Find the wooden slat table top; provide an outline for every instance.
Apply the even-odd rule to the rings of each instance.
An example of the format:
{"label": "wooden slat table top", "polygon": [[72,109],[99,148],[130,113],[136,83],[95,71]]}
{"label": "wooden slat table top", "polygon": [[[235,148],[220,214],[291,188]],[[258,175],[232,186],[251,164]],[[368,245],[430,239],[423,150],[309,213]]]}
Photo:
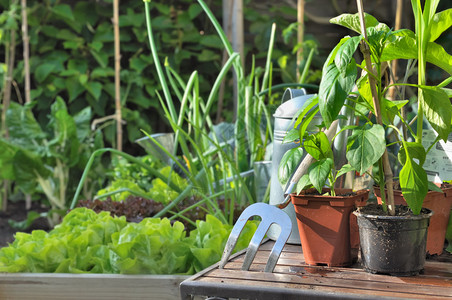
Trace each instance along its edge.
{"label": "wooden slat table top", "polygon": [[242,271],[241,267],[244,259],[244,251],[231,257],[224,269],[219,269],[217,264],[189,278],[180,284],[181,299],[189,299],[193,296],[202,296],[249,299],[299,299],[302,295],[309,299],[431,299],[447,299],[452,300],[452,263],[427,260],[423,274],[410,277],[399,277],[366,273],[357,264],[347,267],[309,266],[305,263],[300,246],[292,245],[286,245],[272,274],[263,272],[269,254],[274,242],[268,240],[260,248],[249,271]]}

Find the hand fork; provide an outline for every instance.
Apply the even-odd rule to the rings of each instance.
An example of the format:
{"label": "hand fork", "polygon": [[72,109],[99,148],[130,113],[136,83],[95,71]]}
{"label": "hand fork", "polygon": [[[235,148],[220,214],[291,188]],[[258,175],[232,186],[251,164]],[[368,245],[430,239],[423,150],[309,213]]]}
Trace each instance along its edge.
{"label": "hand fork", "polygon": [[[290,202],[290,194],[297,183],[314,160],[312,156],[308,154],[300,164],[295,172],[285,193],[286,197],[282,203],[274,205],[262,203],[256,203],[251,205],[244,210],[237,221],[232,230],[225,247],[222,258],[219,264],[220,269],[224,268],[237,242],[239,236],[249,218],[253,216],[259,216],[262,218],[261,222],[252,238],[247,250],[242,268],[242,270],[248,270],[257,252],[258,248],[270,226],[274,223],[280,224],[281,232],[273,247],[265,268],[265,272],[272,272],[275,266],[283,248],[291,232],[292,224],[290,218],[282,209],[286,207]],[[337,130],[338,122],[336,119],[325,132],[330,142]]]}
{"label": "hand fork", "polygon": [[272,249],[265,268],[265,272],[273,272],[275,266],[285,244],[291,232],[292,227],[292,223],[289,216],[285,212],[274,206],[263,203],[255,203],[246,208],[242,213],[233,228],[226,244],[222,258],[219,264],[220,269],[224,268],[237,242],[239,236],[249,218],[253,216],[261,216],[261,221],[249,244],[242,267],[242,270],[248,270],[252,263],[259,247],[264,237],[270,226],[274,223],[278,224],[281,228],[281,232]]}

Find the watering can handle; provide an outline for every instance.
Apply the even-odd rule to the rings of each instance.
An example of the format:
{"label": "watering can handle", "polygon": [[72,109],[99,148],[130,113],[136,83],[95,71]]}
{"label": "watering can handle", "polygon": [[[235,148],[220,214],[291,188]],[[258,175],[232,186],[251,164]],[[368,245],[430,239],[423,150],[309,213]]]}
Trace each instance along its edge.
{"label": "watering can handle", "polygon": [[[289,195],[293,190],[296,185],[300,179],[307,171],[309,167],[315,160],[311,155],[307,154],[298,167],[293,176],[284,194],[286,195],[285,200],[281,203],[276,206],[282,209],[286,207],[290,202],[290,197]],[[336,133],[338,125],[338,120],[335,120],[331,125],[325,132],[327,137],[330,142]]]}
{"label": "watering can handle", "polygon": [[302,96],[307,95],[307,92],[305,88],[297,89],[295,89],[287,88],[284,93],[282,97],[281,103],[282,103],[291,99]]}

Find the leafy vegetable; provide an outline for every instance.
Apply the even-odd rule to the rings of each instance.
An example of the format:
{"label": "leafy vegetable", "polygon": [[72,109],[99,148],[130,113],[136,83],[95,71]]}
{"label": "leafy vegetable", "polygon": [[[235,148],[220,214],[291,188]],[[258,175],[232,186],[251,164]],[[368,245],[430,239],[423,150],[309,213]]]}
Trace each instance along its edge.
{"label": "leafy vegetable", "polygon": [[[155,178],[146,170],[135,164],[129,163],[125,160],[121,159],[116,159],[112,161],[114,165],[113,179],[110,185],[104,189],[99,190],[97,194],[97,198],[107,194],[111,195],[111,199],[115,201],[123,201],[131,195],[131,191],[137,195],[148,199],[152,199],[164,204],[167,204],[178,197],[179,193],[170,188],[166,182],[159,178]],[[187,180],[178,175],[170,166],[160,167],[159,172],[183,190],[188,186]],[[153,160],[151,156],[146,156],[140,159],[153,167],[159,167],[159,164]]]}
{"label": "leafy vegetable", "polygon": [[34,103],[23,105],[12,103],[6,113],[7,117],[6,121],[9,132],[9,139],[0,138],[0,146],[2,150],[0,156],[0,179],[14,180],[18,188],[25,193],[31,193],[44,192],[53,209],[66,210],[66,195],[72,188],[74,183],[70,179],[69,173],[76,171],[78,166],[86,163],[87,154],[100,145],[97,138],[90,133],[89,125],[91,117],[91,108],[85,108],[73,116],[70,115],[63,99],[58,97],[51,107],[51,114],[49,115],[47,128],[41,128],[32,111]]}
{"label": "leafy vegetable", "polygon": [[[219,260],[228,236],[232,227],[224,224],[209,214],[205,221],[197,221],[197,228],[189,233],[188,237],[183,224],[179,222],[170,223],[170,219],[146,218],[139,223],[127,223],[126,217],[113,217],[107,212],[103,211],[98,214],[88,208],[76,208],[66,215],[61,223],[48,233],[41,230],[35,230],[31,234],[17,233],[15,241],[7,247],[0,248],[0,272],[89,273],[155,274],[191,274],[202,269]],[[247,246],[257,226],[255,220],[247,224],[238,242],[237,249]]]}

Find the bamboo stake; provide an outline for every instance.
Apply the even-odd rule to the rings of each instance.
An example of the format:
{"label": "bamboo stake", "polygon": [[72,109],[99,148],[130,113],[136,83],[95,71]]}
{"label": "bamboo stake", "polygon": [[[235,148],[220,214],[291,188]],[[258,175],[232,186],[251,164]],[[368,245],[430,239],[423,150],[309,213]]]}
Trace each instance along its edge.
{"label": "bamboo stake", "polygon": [[1,124],[3,133],[4,132],[4,137],[8,138],[9,136],[8,128],[6,124],[6,112],[8,109],[10,104],[11,94],[12,80],[14,65],[15,58],[16,34],[16,30],[10,30],[10,41],[11,42],[7,43],[5,54],[5,61],[7,64],[7,73],[5,78],[3,96],[2,124]]}
{"label": "bamboo stake", "polygon": [[30,75],[29,52],[29,41],[28,28],[27,5],[27,0],[21,0],[22,23],[22,28],[23,50],[24,68],[25,76],[24,80],[25,86],[25,103],[31,102],[30,91]]}
{"label": "bamboo stake", "polygon": [[[13,28],[10,32],[10,42],[6,44],[5,55],[5,61],[7,65],[7,71],[4,83],[3,98],[3,106],[2,113],[1,128],[5,138],[9,138],[9,133],[8,128],[6,122],[6,112],[9,108],[11,97],[11,90],[13,78],[12,79],[15,59],[16,36],[16,32]],[[5,211],[7,210],[9,183],[8,179],[3,182],[2,210]]]}
{"label": "bamboo stake", "polygon": [[120,88],[120,61],[121,57],[120,50],[120,44],[119,21],[119,0],[113,0],[113,15],[114,37],[114,42],[115,64],[115,96],[116,118],[117,140],[117,150],[122,151],[122,141],[123,137],[122,124],[122,113],[121,109]]}
{"label": "bamboo stake", "polygon": [[[371,89],[372,96],[375,112],[375,116],[378,124],[383,125],[380,106],[379,100],[378,93],[376,89],[376,84],[373,72],[372,64],[370,54],[370,50],[368,45],[365,41],[361,41],[360,49],[363,54],[368,72],[370,72],[369,76],[368,76]],[[390,215],[395,215],[395,211],[393,189],[393,175],[389,161],[388,153],[386,148],[382,158],[383,167],[385,179],[385,185],[388,192],[388,197],[387,202]],[[361,31],[363,35],[365,40],[367,40],[367,35],[362,0],[357,0],[357,3],[361,27]]]}
{"label": "bamboo stake", "polygon": [[[22,30],[23,50],[24,70],[25,76],[24,80],[25,88],[25,103],[31,103],[30,90],[30,75],[29,52],[29,41],[28,28],[27,5],[27,0],[21,0],[21,6],[22,24],[21,28]],[[26,210],[30,210],[32,205],[32,200],[30,194],[25,194],[25,206]]]}
{"label": "bamboo stake", "polygon": [[303,49],[302,45],[304,38],[304,19],[305,1],[303,0],[298,0],[297,3],[297,21],[298,25],[297,36],[297,43],[299,47],[297,51],[297,61],[296,66],[297,64],[296,74],[297,78],[297,82],[299,82],[300,78],[300,65],[302,60],[303,54]]}

